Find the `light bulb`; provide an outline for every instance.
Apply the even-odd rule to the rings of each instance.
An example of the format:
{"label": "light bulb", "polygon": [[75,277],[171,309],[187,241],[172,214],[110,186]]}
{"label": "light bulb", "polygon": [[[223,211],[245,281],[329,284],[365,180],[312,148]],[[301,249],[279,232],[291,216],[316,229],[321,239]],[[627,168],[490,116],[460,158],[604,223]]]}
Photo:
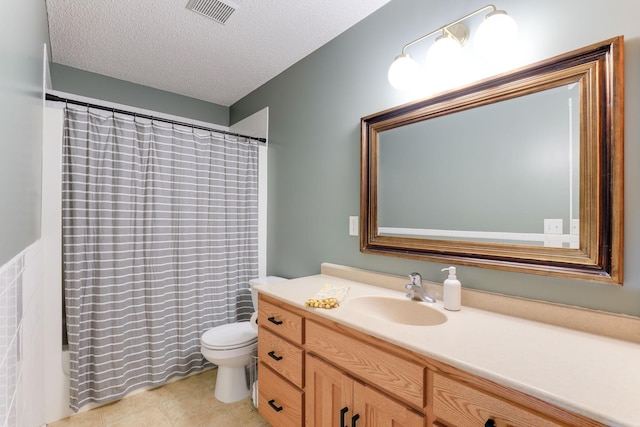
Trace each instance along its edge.
{"label": "light bulb", "polygon": [[456,66],[460,58],[462,51],[462,44],[451,37],[446,35],[442,35],[436,39],[433,45],[427,50],[427,62],[430,66],[445,67]]}
{"label": "light bulb", "polygon": [[449,89],[456,86],[459,82],[464,67],[462,67],[463,59],[463,51],[462,44],[455,39],[446,35],[442,35],[436,39],[434,43],[427,52],[426,79],[434,91],[438,92]]}
{"label": "light bulb", "polygon": [[399,90],[406,90],[411,88],[416,85],[419,77],[419,65],[407,54],[401,54],[395,58],[388,71],[388,80],[393,87]]}
{"label": "light bulb", "polygon": [[501,10],[497,10],[485,16],[483,21],[477,30],[474,39],[474,45],[478,52],[483,56],[493,59],[506,55],[513,50],[517,42],[518,30],[515,20]]}

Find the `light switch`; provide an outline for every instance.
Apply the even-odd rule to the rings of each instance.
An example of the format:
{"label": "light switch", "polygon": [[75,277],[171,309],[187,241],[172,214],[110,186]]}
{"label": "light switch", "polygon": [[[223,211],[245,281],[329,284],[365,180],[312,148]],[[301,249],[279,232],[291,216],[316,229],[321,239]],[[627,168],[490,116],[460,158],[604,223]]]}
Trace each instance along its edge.
{"label": "light switch", "polygon": [[350,216],[349,219],[349,235],[352,236],[358,236],[359,232],[359,217],[357,216]]}

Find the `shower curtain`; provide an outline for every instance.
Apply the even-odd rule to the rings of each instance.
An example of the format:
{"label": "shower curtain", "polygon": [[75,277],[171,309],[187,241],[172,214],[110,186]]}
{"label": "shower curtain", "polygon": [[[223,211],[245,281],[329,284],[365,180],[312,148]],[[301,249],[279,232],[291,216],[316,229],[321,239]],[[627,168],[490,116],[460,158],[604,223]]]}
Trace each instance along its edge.
{"label": "shower curtain", "polygon": [[102,110],[68,106],[65,110],[65,131],[63,153],[63,246],[65,298],[71,367],[70,407],[75,410],[88,403],[113,401],[138,387],[160,385],[170,378],[201,370],[208,364],[199,351],[201,334],[207,328],[239,320],[248,320],[252,310],[248,280],[257,276],[258,148],[256,143],[245,138],[194,129]]}

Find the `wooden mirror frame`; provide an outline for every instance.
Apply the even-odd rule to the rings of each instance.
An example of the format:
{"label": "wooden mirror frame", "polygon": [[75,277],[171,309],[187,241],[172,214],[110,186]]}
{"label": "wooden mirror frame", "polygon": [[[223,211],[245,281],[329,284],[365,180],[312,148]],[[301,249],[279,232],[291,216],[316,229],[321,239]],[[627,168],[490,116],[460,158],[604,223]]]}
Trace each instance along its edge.
{"label": "wooden mirror frame", "polygon": [[[361,233],[360,242],[361,252],[367,253],[557,277],[615,284],[622,284],[623,276],[623,66],[623,36],[617,37],[455,90],[372,114],[361,119]],[[576,81],[580,82],[580,242],[578,249],[545,247],[541,246],[416,238],[382,235],[378,234],[378,193],[379,135],[386,130],[548,89]]]}

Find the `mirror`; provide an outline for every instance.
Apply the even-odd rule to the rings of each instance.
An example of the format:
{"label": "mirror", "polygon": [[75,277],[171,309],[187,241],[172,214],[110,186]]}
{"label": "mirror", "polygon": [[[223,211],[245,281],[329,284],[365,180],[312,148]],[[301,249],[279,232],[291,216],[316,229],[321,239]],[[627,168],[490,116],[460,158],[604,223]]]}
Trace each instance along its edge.
{"label": "mirror", "polygon": [[[579,243],[579,88],[578,81],[565,85],[475,108],[388,130],[379,135],[378,194],[378,231],[379,235],[416,236],[460,240],[506,242],[552,246],[578,247]],[[544,220],[563,220],[557,234],[544,233]],[[482,135],[483,143],[479,145],[477,135]],[[423,185],[438,182],[436,186]]]}
{"label": "mirror", "polygon": [[618,284],[622,284],[623,140],[623,37],[618,37],[463,88],[364,117],[361,123],[361,251],[371,253]]}

